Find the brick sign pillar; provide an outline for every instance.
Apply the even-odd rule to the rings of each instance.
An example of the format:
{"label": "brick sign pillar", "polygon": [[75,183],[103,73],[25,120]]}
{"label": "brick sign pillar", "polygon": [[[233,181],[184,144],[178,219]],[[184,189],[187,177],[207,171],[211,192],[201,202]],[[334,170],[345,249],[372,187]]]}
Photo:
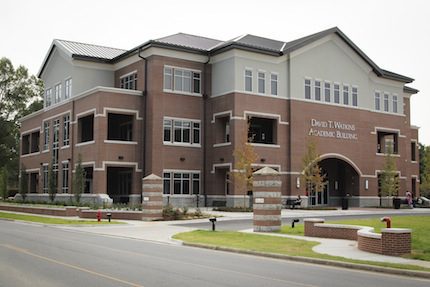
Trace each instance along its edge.
{"label": "brick sign pillar", "polygon": [[412,229],[396,228],[385,228],[381,229],[382,239],[382,254],[386,255],[397,256],[405,254],[411,254],[411,235]]}
{"label": "brick sign pillar", "polygon": [[142,220],[147,221],[162,219],[163,218],[162,214],[163,210],[163,197],[162,199],[163,191],[162,178],[153,174],[146,176],[142,181]]}
{"label": "brick sign pillar", "polygon": [[266,232],[279,231],[281,226],[281,186],[282,184],[279,173],[275,170],[269,167],[265,167],[253,173],[253,196],[254,200],[253,205],[253,217],[254,231],[259,232]]}

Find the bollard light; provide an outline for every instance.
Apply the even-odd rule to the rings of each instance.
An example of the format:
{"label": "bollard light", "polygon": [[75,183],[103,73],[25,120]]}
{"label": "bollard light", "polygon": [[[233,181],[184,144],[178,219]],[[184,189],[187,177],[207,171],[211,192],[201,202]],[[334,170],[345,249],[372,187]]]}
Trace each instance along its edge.
{"label": "bollard light", "polygon": [[108,218],[108,222],[112,222],[111,221],[112,214],[109,212],[106,214]]}
{"label": "bollard light", "polygon": [[215,231],[215,222],[217,221],[215,217],[213,218],[209,218],[209,220],[212,224],[212,231]]}
{"label": "bollard light", "polygon": [[293,218],[291,227],[294,228],[295,227],[295,223],[298,223],[299,221],[299,219],[295,218],[297,219],[294,219]]}

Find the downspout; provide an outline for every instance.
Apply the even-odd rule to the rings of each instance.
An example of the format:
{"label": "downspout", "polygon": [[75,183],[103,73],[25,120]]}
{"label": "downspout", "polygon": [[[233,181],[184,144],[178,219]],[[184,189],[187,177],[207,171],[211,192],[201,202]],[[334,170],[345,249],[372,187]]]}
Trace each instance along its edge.
{"label": "downspout", "polygon": [[[143,105],[142,109],[143,113],[142,136],[143,138],[142,143],[143,147],[142,164],[142,180],[146,175],[146,145],[147,131],[146,127],[147,123],[147,81],[148,77],[147,68],[147,60],[145,57],[141,56],[141,48],[139,48],[138,53],[138,57],[141,58],[144,62],[144,88],[142,92],[143,101]],[[142,192],[141,194],[141,203],[143,199],[142,196]]]}
{"label": "downspout", "polygon": [[293,189],[292,172],[291,174],[292,168],[292,145],[291,147],[292,139],[292,119],[291,110],[292,112],[291,105],[292,100],[291,95],[291,62],[290,53],[288,53],[287,56],[287,100],[288,124],[289,122],[288,129],[288,145],[289,149],[288,154],[288,167],[289,171],[290,193],[290,197]]}
{"label": "downspout", "polygon": [[208,83],[207,76],[207,66],[210,60],[210,54],[208,53],[207,57],[209,58],[207,60],[204,64],[204,83],[203,104],[203,134],[202,132],[203,138],[203,179],[202,177],[203,184],[204,206],[207,207],[207,203],[206,182],[206,175],[207,167],[206,169],[207,161],[206,157],[207,153],[206,134],[206,128],[207,130],[206,124],[207,120],[206,119],[206,111],[208,95],[207,92],[207,81]]}

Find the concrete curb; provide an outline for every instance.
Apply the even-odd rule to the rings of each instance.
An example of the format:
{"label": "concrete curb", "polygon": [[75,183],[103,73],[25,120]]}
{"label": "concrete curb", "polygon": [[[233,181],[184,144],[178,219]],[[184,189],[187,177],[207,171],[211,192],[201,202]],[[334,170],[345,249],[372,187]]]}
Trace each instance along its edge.
{"label": "concrete curb", "polygon": [[214,250],[217,250],[242,254],[252,255],[265,257],[278,259],[295,261],[330,266],[346,268],[360,270],[364,271],[379,272],[389,274],[423,278],[430,279],[430,272],[398,269],[378,266],[377,266],[354,263],[336,261],[313,258],[305,257],[293,256],[270,253],[259,252],[255,251],[247,250],[243,250],[232,248],[223,247],[201,244],[193,243],[189,243],[183,242],[182,244],[185,246],[202,248]]}

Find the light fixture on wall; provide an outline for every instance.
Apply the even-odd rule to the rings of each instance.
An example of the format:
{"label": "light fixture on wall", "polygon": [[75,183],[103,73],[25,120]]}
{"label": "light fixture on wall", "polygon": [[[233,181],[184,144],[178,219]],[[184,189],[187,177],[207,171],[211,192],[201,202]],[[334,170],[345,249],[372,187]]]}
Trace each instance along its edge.
{"label": "light fixture on wall", "polygon": [[118,156],[119,161],[120,160],[123,160],[125,158],[122,156]]}
{"label": "light fixture on wall", "polygon": [[365,183],[365,189],[368,190],[369,188],[369,182],[366,178]]}
{"label": "light fixture on wall", "polygon": [[224,161],[224,158],[220,157],[222,158],[218,159],[222,162]]}
{"label": "light fixture on wall", "polygon": [[338,182],[336,179],[335,184],[335,190],[338,190]]}
{"label": "light fixture on wall", "polygon": [[297,177],[296,180],[296,187],[299,188],[300,188],[300,177]]}
{"label": "light fixture on wall", "polygon": [[260,160],[263,164],[266,160],[265,158],[261,158]]}
{"label": "light fixture on wall", "polygon": [[185,161],[185,158],[184,157],[180,157],[180,161],[183,161],[181,162]]}

